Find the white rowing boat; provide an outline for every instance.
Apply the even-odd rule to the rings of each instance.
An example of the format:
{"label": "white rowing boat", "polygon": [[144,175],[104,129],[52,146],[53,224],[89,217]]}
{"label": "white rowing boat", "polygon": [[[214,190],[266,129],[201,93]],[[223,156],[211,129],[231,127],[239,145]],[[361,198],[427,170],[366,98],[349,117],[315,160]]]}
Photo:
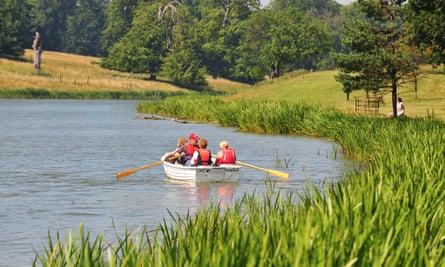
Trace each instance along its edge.
{"label": "white rowing boat", "polygon": [[240,174],[241,166],[237,165],[205,166],[186,166],[178,164],[173,164],[164,160],[163,164],[164,170],[168,178],[178,180],[188,181],[205,182],[235,182],[239,180]]}

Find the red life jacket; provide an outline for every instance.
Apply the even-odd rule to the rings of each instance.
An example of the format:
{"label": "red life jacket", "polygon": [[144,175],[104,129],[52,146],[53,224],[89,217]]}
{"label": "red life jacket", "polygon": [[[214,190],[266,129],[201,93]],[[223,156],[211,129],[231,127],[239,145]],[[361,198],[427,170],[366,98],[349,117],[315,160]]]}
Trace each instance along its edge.
{"label": "red life jacket", "polygon": [[217,164],[235,164],[236,160],[236,154],[234,149],[232,148],[225,148],[221,149],[219,158],[217,160]]}
{"label": "red life jacket", "polygon": [[192,157],[195,151],[196,151],[200,148],[196,145],[193,145],[189,143],[186,143],[185,146],[185,155],[186,153],[185,158],[186,160],[190,160]]}
{"label": "red life jacket", "polygon": [[207,166],[212,164],[211,157],[211,153],[209,149],[199,149],[198,152],[198,165],[202,165]]}

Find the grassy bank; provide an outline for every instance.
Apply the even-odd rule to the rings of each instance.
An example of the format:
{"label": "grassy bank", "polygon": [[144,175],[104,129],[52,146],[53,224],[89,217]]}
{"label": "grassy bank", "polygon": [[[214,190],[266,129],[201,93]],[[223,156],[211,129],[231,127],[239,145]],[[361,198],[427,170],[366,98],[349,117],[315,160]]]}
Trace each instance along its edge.
{"label": "grassy bank", "polygon": [[[24,57],[19,61],[0,59],[0,98],[70,98],[83,99],[87,98],[110,99],[151,99],[155,96],[167,96],[188,94],[197,92],[186,88],[182,88],[170,83],[160,75],[158,81],[147,80],[149,74],[130,74],[102,69],[98,64],[100,58],[90,57],[47,51],[42,54],[42,70],[38,71],[33,70],[31,50],[26,50]],[[252,86],[223,79],[207,79],[209,85],[207,89],[216,94],[227,93],[225,99],[229,101],[246,98],[253,99],[286,100],[297,101],[303,103],[320,105],[327,108],[333,107],[348,113],[354,113],[355,97],[362,97],[366,94],[362,91],[354,91],[348,100],[342,90],[341,84],[335,81],[336,71],[303,72],[297,71],[274,80],[267,80],[256,85]],[[433,70],[428,67],[423,67],[418,84],[417,92],[415,92],[413,83],[403,85],[399,90],[399,94],[403,99],[406,106],[406,114],[410,117],[424,117],[432,113],[445,121],[445,76],[442,68]],[[383,116],[391,111],[391,93],[383,92],[383,99],[379,111],[376,115]]]}
{"label": "grassy bank", "polygon": [[[225,103],[215,97],[187,98],[175,101],[171,97],[161,103],[141,104],[138,108],[151,112],[155,111],[173,114],[194,103],[205,111],[196,114],[209,113],[207,120],[221,119],[222,124],[233,126],[249,131],[312,135],[327,137],[342,145],[348,153],[366,163],[366,168],[360,172],[346,174],[342,182],[322,189],[309,187],[304,195],[281,195],[273,190],[263,195],[246,195],[223,213],[217,204],[201,210],[184,218],[174,216],[174,225],[161,224],[153,234],[145,229],[119,237],[116,244],[108,244],[102,235],[91,237],[81,228],[77,236],[64,240],[59,236],[47,245],[45,251],[36,260],[43,266],[63,265],[76,266],[88,264],[92,266],[445,266],[445,260],[445,155],[445,123],[432,117],[421,119],[392,119],[345,114],[337,110],[295,103],[254,100],[241,100]],[[191,116],[190,119],[204,119]]]}

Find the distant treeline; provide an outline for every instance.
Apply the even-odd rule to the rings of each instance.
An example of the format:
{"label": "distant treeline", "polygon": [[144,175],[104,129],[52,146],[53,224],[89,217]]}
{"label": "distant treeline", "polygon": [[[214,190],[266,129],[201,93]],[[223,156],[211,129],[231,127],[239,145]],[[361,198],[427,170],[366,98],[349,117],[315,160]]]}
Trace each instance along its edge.
{"label": "distant treeline", "polygon": [[[31,48],[34,32],[40,32],[44,50],[48,50],[103,57],[102,67],[126,72],[146,73],[154,80],[159,73],[178,84],[189,85],[202,85],[206,83],[205,75],[252,83],[263,80],[265,76],[274,77],[298,69],[329,69],[337,67],[331,57],[331,53],[348,53],[351,49],[342,42],[347,36],[343,25],[348,24],[353,20],[365,20],[362,3],[366,0],[343,6],[332,0],[274,0],[266,7],[261,7],[260,0],[213,0],[191,1],[164,0],[158,1],[132,0],[3,0],[0,10],[4,14],[0,18],[0,57],[20,57],[26,48]],[[414,22],[407,29],[413,32],[416,45],[429,52],[431,62],[441,63],[445,57],[440,51],[444,51],[445,34],[437,34],[444,30],[443,13],[440,13],[441,0],[426,1],[414,0],[395,0],[391,4],[403,5],[407,23]],[[425,25],[426,21],[432,21],[438,25]],[[421,27],[429,27],[430,31],[424,31]]]}

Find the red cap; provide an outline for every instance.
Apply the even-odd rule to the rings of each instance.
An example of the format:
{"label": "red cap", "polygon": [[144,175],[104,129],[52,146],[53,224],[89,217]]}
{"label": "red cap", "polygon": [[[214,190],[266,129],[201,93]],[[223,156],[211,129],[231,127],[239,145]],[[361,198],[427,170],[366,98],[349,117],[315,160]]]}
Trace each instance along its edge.
{"label": "red cap", "polygon": [[189,135],[189,140],[193,139],[197,141],[199,140],[199,138],[196,134],[192,133]]}

